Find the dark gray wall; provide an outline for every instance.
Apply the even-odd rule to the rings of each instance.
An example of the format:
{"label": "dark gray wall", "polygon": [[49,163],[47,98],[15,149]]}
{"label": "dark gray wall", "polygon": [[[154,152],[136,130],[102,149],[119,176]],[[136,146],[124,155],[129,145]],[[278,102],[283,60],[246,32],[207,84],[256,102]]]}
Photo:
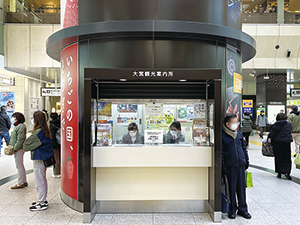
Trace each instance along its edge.
{"label": "dark gray wall", "polygon": [[[227,26],[227,21],[228,5],[227,0],[81,0],[79,3],[79,24],[113,20],[167,20],[190,21],[217,24]],[[231,13],[235,8],[230,10]],[[232,26],[231,20],[229,21]]]}

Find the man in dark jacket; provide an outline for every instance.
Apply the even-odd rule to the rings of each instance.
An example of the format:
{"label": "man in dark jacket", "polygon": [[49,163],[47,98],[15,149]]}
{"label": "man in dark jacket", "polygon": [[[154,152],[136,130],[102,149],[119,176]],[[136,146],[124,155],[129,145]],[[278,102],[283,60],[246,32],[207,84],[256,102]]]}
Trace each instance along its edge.
{"label": "man in dark jacket", "polygon": [[[247,219],[251,219],[251,215],[248,213],[248,209],[246,201],[245,173],[249,166],[249,159],[242,133],[237,130],[239,124],[237,116],[234,114],[226,114],[224,121],[222,132],[222,169],[224,174],[227,175],[229,185],[230,195],[230,204],[228,216],[231,220],[236,218],[236,213]],[[237,205],[236,194],[238,199],[238,203]]]}
{"label": "man in dark jacket", "polygon": [[[7,111],[7,107],[3,105],[2,107],[1,105],[0,118],[0,130],[1,146],[2,149],[2,139],[4,138],[5,141],[8,146],[9,138],[9,131],[11,127],[11,121],[9,117],[6,112]],[[1,148],[0,150],[0,158],[1,156]]]}
{"label": "man in dark jacket", "polygon": [[250,112],[246,112],[245,111],[244,116],[242,120],[242,126],[241,131],[243,135],[245,137],[246,143],[247,148],[249,145],[249,137],[251,133],[252,129],[253,123],[250,117]]}
{"label": "man in dark jacket", "polygon": [[60,122],[59,117],[57,113],[51,113],[50,116],[50,130],[53,149],[56,162],[53,169],[53,174],[52,176],[56,178],[60,178],[61,177],[60,164],[61,160],[60,145],[57,141],[56,136],[57,131],[60,129]]}

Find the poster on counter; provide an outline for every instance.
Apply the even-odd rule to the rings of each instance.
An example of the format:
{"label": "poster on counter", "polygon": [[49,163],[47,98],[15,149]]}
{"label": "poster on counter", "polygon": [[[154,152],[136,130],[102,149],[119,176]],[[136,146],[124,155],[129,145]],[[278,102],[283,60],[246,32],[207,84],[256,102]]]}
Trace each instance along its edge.
{"label": "poster on counter", "polygon": [[145,143],[148,144],[162,144],[163,142],[163,131],[161,130],[145,130],[145,136],[144,134],[145,139]]}
{"label": "poster on counter", "polygon": [[206,117],[206,102],[204,101],[205,102],[195,103],[194,106],[194,118],[201,119],[205,119]]}
{"label": "poster on counter", "polygon": [[175,105],[164,105],[164,116],[165,122],[168,126],[169,125],[174,121],[175,115]]}
{"label": "poster on counter", "polygon": [[163,105],[162,103],[158,103],[152,102],[154,103],[149,103],[145,104],[145,116],[148,117],[163,117],[164,115],[164,110]]}
{"label": "poster on counter", "polygon": [[118,104],[117,107],[117,123],[122,124],[129,124],[133,122],[138,123],[137,113],[138,111],[138,107],[137,105],[127,104]]}
{"label": "poster on counter", "polygon": [[15,111],[15,93],[13,92],[0,92],[0,106],[4,106],[3,105],[7,107],[7,113],[10,118],[12,118],[12,115]]}

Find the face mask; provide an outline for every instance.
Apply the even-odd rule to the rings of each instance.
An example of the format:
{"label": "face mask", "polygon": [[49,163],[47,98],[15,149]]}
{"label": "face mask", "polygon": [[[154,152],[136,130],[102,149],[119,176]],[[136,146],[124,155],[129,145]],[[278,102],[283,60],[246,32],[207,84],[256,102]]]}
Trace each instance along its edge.
{"label": "face mask", "polygon": [[237,129],[239,125],[238,123],[235,123],[230,125],[230,129],[234,131],[237,130]]}
{"label": "face mask", "polygon": [[34,125],[34,121],[35,120],[31,119],[31,124]]}
{"label": "face mask", "polygon": [[18,121],[14,118],[12,118],[12,123],[14,123]]}
{"label": "face mask", "polygon": [[136,137],[137,133],[137,131],[130,131],[129,134],[131,137]]}
{"label": "face mask", "polygon": [[265,113],[261,113],[262,117],[264,114]]}
{"label": "face mask", "polygon": [[176,139],[178,136],[178,132],[176,131],[171,130],[170,133],[173,137],[173,139]]}

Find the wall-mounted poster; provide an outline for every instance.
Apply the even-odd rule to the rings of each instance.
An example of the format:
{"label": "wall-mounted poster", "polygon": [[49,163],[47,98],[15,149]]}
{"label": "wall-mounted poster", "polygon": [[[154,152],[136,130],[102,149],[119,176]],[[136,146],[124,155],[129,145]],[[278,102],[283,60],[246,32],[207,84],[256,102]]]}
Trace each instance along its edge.
{"label": "wall-mounted poster", "polygon": [[177,117],[177,121],[182,122],[191,122],[193,120],[194,116],[194,105],[189,104],[187,105],[179,105],[177,109],[178,114]]}
{"label": "wall-mounted poster", "polygon": [[98,105],[98,114],[99,116],[110,117],[112,116],[111,103],[112,102],[99,102]]}
{"label": "wall-mounted poster", "polygon": [[145,116],[148,117],[163,117],[164,112],[163,105],[162,103],[158,103],[152,102],[154,103],[149,103],[145,104]]}
{"label": "wall-mounted poster", "polygon": [[13,113],[15,112],[15,93],[13,92],[0,92],[0,106],[4,106],[3,105],[7,107],[7,113],[11,119]]}
{"label": "wall-mounted poster", "polygon": [[197,103],[194,104],[194,118],[201,119],[205,119],[206,117],[206,103],[204,100],[203,102]]}
{"label": "wall-mounted poster", "polygon": [[117,123],[124,124],[129,124],[132,122],[138,123],[137,115],[138,107],[137,105],[127,104],[118,104],[117,107],[118,114],[117,119]]}

